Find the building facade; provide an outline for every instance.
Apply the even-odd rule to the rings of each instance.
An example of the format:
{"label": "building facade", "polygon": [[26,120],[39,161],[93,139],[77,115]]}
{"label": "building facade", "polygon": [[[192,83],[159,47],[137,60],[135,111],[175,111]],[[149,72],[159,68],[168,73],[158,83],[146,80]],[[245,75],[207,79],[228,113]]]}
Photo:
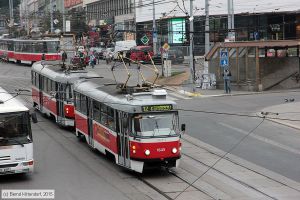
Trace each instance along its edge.
{"label": "building facade", "polygon": [[110,39],[114,40],[118,40],[135,39],[134,6],[134,0],[105,0],[91,1],[91,0],[86,2],[85,7],[87,17],[87,21],[90,26],[95,26],[99,27],[102,33],[101,35],[110,34]]}
{"label": "building facade", "polygon": [[[260,1],[234,0],[235,20],[235,27],[234,32],[236,41],[267,40],[272,40],[293,39],[300,38],[300,22],[299,18],[300,5],[297,0],[288,0],[281,2],[269,0]],[[183,49],[185,55],[188,55],[189,37],[189,24],[190,22],[189,17],[190,13],[189,6],[189,1],[175,2],[154,0],[154,4],[158,41],[158,49],[166,42],[173,46]],[[210,44],[212,45],[216,42],[224,42],[228,38],[227,1],[215,0],[210,0],[209,7],[210,18],[209,22],[210,36]],[[136,15],[137,29],[137,44],[143,44],[141,40],[146,35],[149,39],[148,45],[152,45],[153,23],[153,3],[140,0],[137,3]],[[205,9],[204,0],[194,0],[194,8],[193,13],[195,17],[193,21],[194,25],[194,35],[193,33],[195,55],[203,55],[205,42]]]}

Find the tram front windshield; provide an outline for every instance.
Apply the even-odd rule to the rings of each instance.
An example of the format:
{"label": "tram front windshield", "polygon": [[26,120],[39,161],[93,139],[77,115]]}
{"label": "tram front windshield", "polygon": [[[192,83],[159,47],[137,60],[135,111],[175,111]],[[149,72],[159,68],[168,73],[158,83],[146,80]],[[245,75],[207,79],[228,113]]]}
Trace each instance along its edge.
{"label": "tram front windshield", "polygon": [[30,124],[29,113],[27,112],[21,112],[19,113],[10,113],[0,114],[0,146],[12,145],[29,143],[31,140],[31,133]]}
{"label": "tram front windshield", "polygon": [[178,117],[177,113],[165,113],[161,114],[141,114],[134,117],[134,132],[136,136],[147,137],[153,137],[168,136],[177,135],[178,129]]}

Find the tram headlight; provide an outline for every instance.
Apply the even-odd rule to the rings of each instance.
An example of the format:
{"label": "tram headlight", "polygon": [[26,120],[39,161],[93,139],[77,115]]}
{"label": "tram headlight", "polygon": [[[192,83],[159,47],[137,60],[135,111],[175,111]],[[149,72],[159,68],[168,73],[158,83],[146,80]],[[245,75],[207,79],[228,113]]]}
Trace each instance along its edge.
{"label": "tram headlight", "polygon": [[150,150],[146,149],[148,150],[145,150],[145,155],[148,156],[150,155]]}
{"label": "tram headlight", "polygon": [[174,147],[172,150],[172,153],[175,154],[176,154],[178,150],[176,150],[178,149]]}

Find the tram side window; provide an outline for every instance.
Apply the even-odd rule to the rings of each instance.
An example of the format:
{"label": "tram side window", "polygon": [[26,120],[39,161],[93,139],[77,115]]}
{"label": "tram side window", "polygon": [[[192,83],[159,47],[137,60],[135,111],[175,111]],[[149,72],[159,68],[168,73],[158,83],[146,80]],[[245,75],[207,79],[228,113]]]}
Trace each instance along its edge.
{"label": "tram side window", "polygon": [[80,97],[80,110],[83,114],[87,114],[87,103],[86,96],[85,96],[81,94]]}
{"label": "tram side window", "polygon": [[47,78],[48,82],[47,80],[48,84],[47,82],[47,91],[49,94],[52,90],[51,89],[51,80]]}
{"label": "tram side window", "polygon": [[48,83],[47,85],[48,82],[46,77],[42,77],[44,78],[43,83],[43,88],[44,92],[46,92],[47,94],[48,90],[47,92],[48,86],[47,88]]}
{"label": "tram side window", "polygon": [[38,89],[39,87],[39,74],[37,73],[35,73],[35,84]]}
{"label": "tram side window", "polygon": [[68,100],[73,98],[72,91],[72,85],[68,84],[66,86],[66,99]]}
{"label": "tram side window", "polygon": [[8,50],[10,51],[14,51],[14,48],[13,41],[8,41]]}
{"label": "tram side window", "polygon": [[106,126],[107,126],[107,106],[103,104],[101,104],[101,115],[100,113],[101,116],[100,123]]}
{"label": "tram side window", "polygon": [[77,111],[80,111],[80,94],[76,92],[74,92],[75,98],[75,102],[74,100],[75,104],[75,107]]}
{"label": "tram side window", "polygon": [[108,110],[107,114],[108,118],[107,121],[108,119],[108,126],[111,130],[115,131],[115,124],[114,115],[115,117],[114,112],[115,114],[114,110],[115,109],[113,109],[109,107],[108,106]]}
{"label": "tram side window", "polygon": [[100,119],[100,103],[96,101],[93,101],[93,119],[96,121],[100,123],[101,122]]}

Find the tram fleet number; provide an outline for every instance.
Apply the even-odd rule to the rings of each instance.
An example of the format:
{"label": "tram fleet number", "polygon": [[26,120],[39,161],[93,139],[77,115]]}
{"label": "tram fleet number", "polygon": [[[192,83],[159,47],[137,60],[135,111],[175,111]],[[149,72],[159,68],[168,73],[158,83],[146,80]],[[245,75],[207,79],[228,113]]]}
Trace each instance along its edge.
{"label": "tram fleet number", "polygon": [[147,106],[142,106],[142,112],[146,112],[161,111],[169,111],[173,109],[173,106],[171,105],[149,105]]}

